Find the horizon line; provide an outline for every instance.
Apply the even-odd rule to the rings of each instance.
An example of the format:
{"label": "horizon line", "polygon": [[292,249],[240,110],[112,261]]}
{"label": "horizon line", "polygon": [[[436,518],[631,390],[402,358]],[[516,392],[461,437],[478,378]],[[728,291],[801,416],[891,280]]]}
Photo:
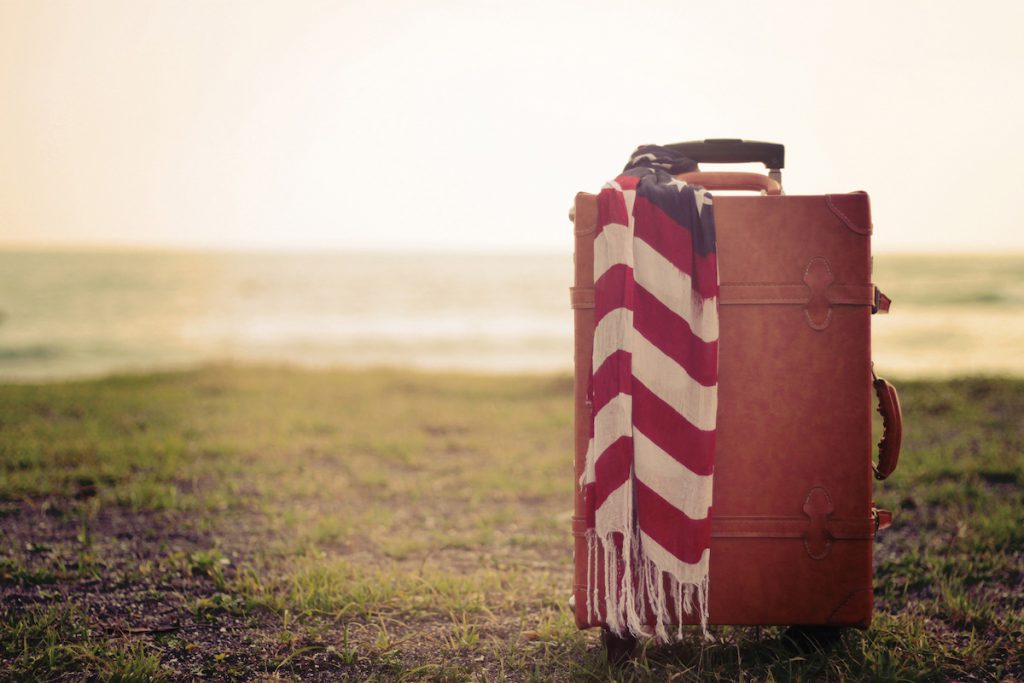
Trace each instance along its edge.
{"label": "horizon line", "polygon": [[529,254],[549,254],[553,255],[570,254],[572,250],[558,247],[530,245],[504,246],[496,245],[409,245],[405,246],[371,245],[226,245],[115,243],[40,243],[0,242],[0,253],[68,253],[208,253],[263,254],[284,253],[299,254],[322,253],[454,253],[477,254],[504,253]]}
{"label": "horizon line", "polygon": [[[568,255],[573,251],[571,247],[528,245],[505,246],[495,245],[409,245],[405,246],[383,245],[262,245],[258,244],[240,245],[209,245],[81,242],[63,243],[0,242],[0,253],[153,253],[268,254],[277,253],[300,254],[323,253],[358,253],[377,254],[398,253]],[[1024,246],[1018,247],[962,250],[926,248],[873,249],[873,255],[897,256],[1003,256],[1007,257],[1024,256]]]}

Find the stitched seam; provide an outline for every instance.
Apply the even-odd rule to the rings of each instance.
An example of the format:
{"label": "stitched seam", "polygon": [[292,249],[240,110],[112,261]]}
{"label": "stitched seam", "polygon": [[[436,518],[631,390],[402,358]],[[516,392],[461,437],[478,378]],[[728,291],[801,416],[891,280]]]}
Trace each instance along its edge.
{"label": "stitched seam", "polygon": [[863,285],[833,282],[826,290],[826,297],[831,305],[874,305],[873,288],[867,298],[859,295],[858,288],[867,287],[873,287],[870,285]]}
{"label": "stitched seam", "polygon": [[831,305],[824,320],[822,323],[817,323],[813,321],[808,310],[805,308],[804,312],[808,323],[811,328],[818,331],[822,331],[828,327],[830,323],[832,315]]}
{"label": "stitched seam", "polygon": [[810,285],[806,283],[806,279],[809,274],[811,268],[815,261],[819,261],[823,262],[829,275],[833,277],[833,281],[829,283],[830,287],[834,282],[834,276],[827,258],[820,256],[816,256],[811,259],[805,269],[804,275],[805,281],[805,285],[809,287]]}
{"label": "stitched seam", "polygon": [[[834,276],[827,258],[820,256],[816,256],[811,259],[805,269],[804,274],[804,284],[810,292],[805,305],[804,313],[810,327],[817,331],[821,331],[827,328],[830,323],[832,315],[832,304],[828,297],[828,292],[830,288],[834,283]],[[824,289],[823,295],[829,306],[826,316],[823,322],[819,323],[814,322],[810,315],[808,307],[814,298],[815,291],[807,281],[811,269],[816,261],[821,261],[825,266],[827,273],[832,279]]]}
{"label": "stitched seam", "polygon": [[856,224],[844,213],[835,205],[831,198],[831,195],[826,195],[825,197],[827,205],[832,212],[845,224],[847,228],[856,233],[862,235],[870,235],[871,231],[869,227],[868,231],[863,229]]}
{"label": "stitched seam", "polygon": [[830,614],[825,623],[832,623],[837,613],[841,612],[855,597],[865,592],[872,592],[872,589],[868,588],[864,588],[860,589],[857,589],[851,592]]}
{"label": "stitched seam", "polygon": [[[803,541],[805,549],[809,556],[813,559],[820,560],[826,557],[830,553],[832,542],[832,537],[827,525],[829,516],[831,512],[824,514],[825,530],[825,543],[821,552],[817,554],[811,551],[810,540],[807,536],[807,531],[804,532]],[[810,501],[815,491],[820,489],[833,512],[835,507],[828,490],[820,486],[814,486],[808,493],[805,499],[804,505],[806,506]],[[813,519],[809,513],[805,513],[808,518],[808,528],[810,527],[810,523]]]}

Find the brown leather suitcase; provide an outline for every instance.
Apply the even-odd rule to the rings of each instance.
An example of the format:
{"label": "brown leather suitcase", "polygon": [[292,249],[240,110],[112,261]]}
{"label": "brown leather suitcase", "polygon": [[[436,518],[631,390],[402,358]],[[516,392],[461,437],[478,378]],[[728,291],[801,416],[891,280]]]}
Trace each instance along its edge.
{"label": "brown leather suitcase", "polygon": [[[689,173],[679,177],[712,190],[756,190],[756,196],[714,195],[720,286],[720,330],[717,444],[715,460],[709,590],[710,624],[852,626],[866,629],[872,618],[872,545],[875,532],[888,521],[888,513],[873,508],[871,474],[884,479],[896,465],[901,429],[898,399],[891,385],[874,377],[871,360],[870,331],[872,313],[887,311],[888,301],[871,282],[871,220],[868,195],[861,193],[797,196],[781,194],[782,145],[736,141],[709,141],[674,145],[699,162],[762,161],[772,170],[769,176],[749,173]],[[575,285],[571,291],[575,318],[575,458],[577,478],[583,473],[591,418],[587,397],[593,339],[593,242],[597,219],[596,195],[581,192],[575,199]],[[579,628],[606,626],[586,613],[587,548],[584,500],[577,486],[574,522],[575,550],[574,610]],[[872,387],[877,391],[885,425],[877,468],[872,466]],[[696,617],[683,614],[680,623],[696,623]]]}

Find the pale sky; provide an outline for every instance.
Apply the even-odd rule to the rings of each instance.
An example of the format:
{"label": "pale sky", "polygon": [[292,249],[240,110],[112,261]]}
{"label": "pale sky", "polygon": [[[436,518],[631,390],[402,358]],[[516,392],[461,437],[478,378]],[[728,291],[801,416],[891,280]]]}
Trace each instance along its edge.
{"label": "pale sky", "polygon": [[572,249],[567,210],[576,191],[595,191],[618,172],[635,146],[711,137],[737,137],[783,142],[787,149],[786,191],[796,195],[864,189],[872,195],[876,251],[1024,251],[1024,133],[1024,3],[1010,2],[646,2],[488,2],[420,1],[339,2],[89,1],[0,0],[0,245],[139,245],[235,248],[305,248]]}

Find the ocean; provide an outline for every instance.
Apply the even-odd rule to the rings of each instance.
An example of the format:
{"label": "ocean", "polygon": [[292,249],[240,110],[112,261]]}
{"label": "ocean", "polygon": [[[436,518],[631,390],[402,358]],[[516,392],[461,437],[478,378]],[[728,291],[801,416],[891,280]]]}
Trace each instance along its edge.
{"label": "ocean", "polygon": [[[385,366],[496,372],[568,372],[572,363],[572,319],[568,296],[573,264],[570,254],[366,253],[236,253],[129,251],[0,251],[0,381],[41,381],[98,376],[116,372],[182,368],[210,362],[265,362],[315,366]],[[973,374],[1024,374],[1024,255],[960,256],[882,255],[875,256],[875,281],[894,301],[891,314],[874,318],[873,353],[878,373],[899,377],[928,377]]]}

